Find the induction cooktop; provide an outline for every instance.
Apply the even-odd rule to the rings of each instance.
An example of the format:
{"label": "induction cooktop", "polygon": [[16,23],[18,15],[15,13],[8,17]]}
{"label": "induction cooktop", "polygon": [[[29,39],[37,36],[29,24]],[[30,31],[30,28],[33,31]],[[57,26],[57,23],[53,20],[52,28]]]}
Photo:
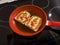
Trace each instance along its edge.
{"label": "induction cooktop", "polygon": [[60,45],[60,27],[54,27],[50,26],[52,27],[46,26],[42,32],[34,36],[28,37],[21,36],[13,32],[9,25],[8,20],[9,22],[9,17],[12,11],[19,6],[23,5],[28,4],[36,5],[42,8],[43,8],[43,11],[44,9],[47,14],[48,20],[55,21],[60,21],[60,12],[59,14],[60,10],[60,0],[19,0],[9,3],[5,3],[0,5],[0,45]]}

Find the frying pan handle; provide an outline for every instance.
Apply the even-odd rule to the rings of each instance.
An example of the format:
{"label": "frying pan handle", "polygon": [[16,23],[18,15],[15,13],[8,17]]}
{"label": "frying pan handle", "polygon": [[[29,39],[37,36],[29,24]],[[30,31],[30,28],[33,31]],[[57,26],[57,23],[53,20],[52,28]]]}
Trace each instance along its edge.
{"label": "frying pan handle", "polygon": [[60,26],[60,22],[53,21],[49,21],[48,19],[47,24],[49,26]]}

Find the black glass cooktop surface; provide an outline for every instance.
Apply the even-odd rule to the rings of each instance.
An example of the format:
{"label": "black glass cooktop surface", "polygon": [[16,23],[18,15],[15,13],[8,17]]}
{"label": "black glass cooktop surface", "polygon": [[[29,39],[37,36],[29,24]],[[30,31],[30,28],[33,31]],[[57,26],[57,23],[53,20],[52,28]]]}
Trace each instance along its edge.
{"label": "black glass cooktop surface", "polygon": [[21,36],[13,32],[10,27],[8,21],[9,21],[9,17],[12,11],[19,6],[23,5],[28,4],[36,5],[42,8],[44,9],[42,10],[45,10],[47,14],[48,20],[50,20],[54,21],[52,20],[56,21],[60,21],[60,12],[59,14],[60,10],[60,2],[59,4],[60,0],[17,0],[17,1],[9,3],[1,4],[0,7],[0,45],[60,45],[60,27],[52,27],[46,26],[42,32],[34,36],[28,37]]}

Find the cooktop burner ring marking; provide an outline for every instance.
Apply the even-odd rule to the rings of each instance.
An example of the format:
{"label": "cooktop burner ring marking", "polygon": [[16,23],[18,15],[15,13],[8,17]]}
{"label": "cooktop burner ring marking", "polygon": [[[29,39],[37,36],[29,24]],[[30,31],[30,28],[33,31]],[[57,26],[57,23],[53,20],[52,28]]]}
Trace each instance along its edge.
{"label": "cooktop burner ring marking", "polygon": [[[48,7],[50,3],[49,0],[47,0],[47,5],[41,8],[43,8],[44,9]],[[35,2],[33,1],[37,2],[34,0],[32,0],[32,5],[38,5],[33,3]]]}
{"label": "cooktop burner ring marking", "polygon": [[[48,16],[51,21],[59,21],[60,22],[60,18],[59,18],[60,17],[60,6],[54,6],[53,8],[50,9],[50,11],[48,12]],[[60,30],[60,26],[58,27],[56,26],[55,27],[51,26],[51,28],[56,30]],[[57,14],[57,11],[59,11]],[[55,10],[56,12],[54,13]],[[57,10],[57,9],[59,9]],[[58,14],[59,13],[59,14]],[[54,16],[54,17],[53,16]]]}
{"label": "cooktop burner ring marking", "polygon": [[48,4],[44,7],[42,8],[44,9],[48,7],[50,3],[49,0],[47,0]]}
{"label": "cooktop burner ring marking", "polygon": [[51,21],[53,21],[50,17],[53,15],[51,14],[52,10],[56,9],[54,8],[59,8],[60,10],[60,6],[54,6],[56,7],[51,8],[48,14],[48,18],[49,17]]}

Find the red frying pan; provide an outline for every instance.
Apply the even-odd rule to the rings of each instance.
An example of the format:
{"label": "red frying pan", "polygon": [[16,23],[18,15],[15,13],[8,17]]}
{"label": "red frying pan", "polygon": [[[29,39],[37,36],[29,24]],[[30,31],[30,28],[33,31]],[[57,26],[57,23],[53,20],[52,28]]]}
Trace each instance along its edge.
{"label": "red frying pan", "polygon": [[[43,9],[35,5],[29,5],[31,4],[27,5],[23,5],[19,7],[16,8],[11,14],[9,18],[9,24],[12,30],[13,31],[18,34],[24,36],[32,36],[37,34],[41,32],[42,30],[43,32],[43,28],[44,29],[46,25],[49,26],[60,26],[60,22],[52,21],[47,20],[47,15]],[[32,32],[24,31],[22,30],[27,30],[27,28],[23,29],[25,27],[19,27],[18,29],[18,27],[15,21],[14,22],[14,18],[20,11],[24,10],[30,11],[37,14],[37,16],[41,17],[43,22],[42,23],[42,24],[38,31],[36,32]],[[22,26],[22,25],[21,24],[21,26]]]}

